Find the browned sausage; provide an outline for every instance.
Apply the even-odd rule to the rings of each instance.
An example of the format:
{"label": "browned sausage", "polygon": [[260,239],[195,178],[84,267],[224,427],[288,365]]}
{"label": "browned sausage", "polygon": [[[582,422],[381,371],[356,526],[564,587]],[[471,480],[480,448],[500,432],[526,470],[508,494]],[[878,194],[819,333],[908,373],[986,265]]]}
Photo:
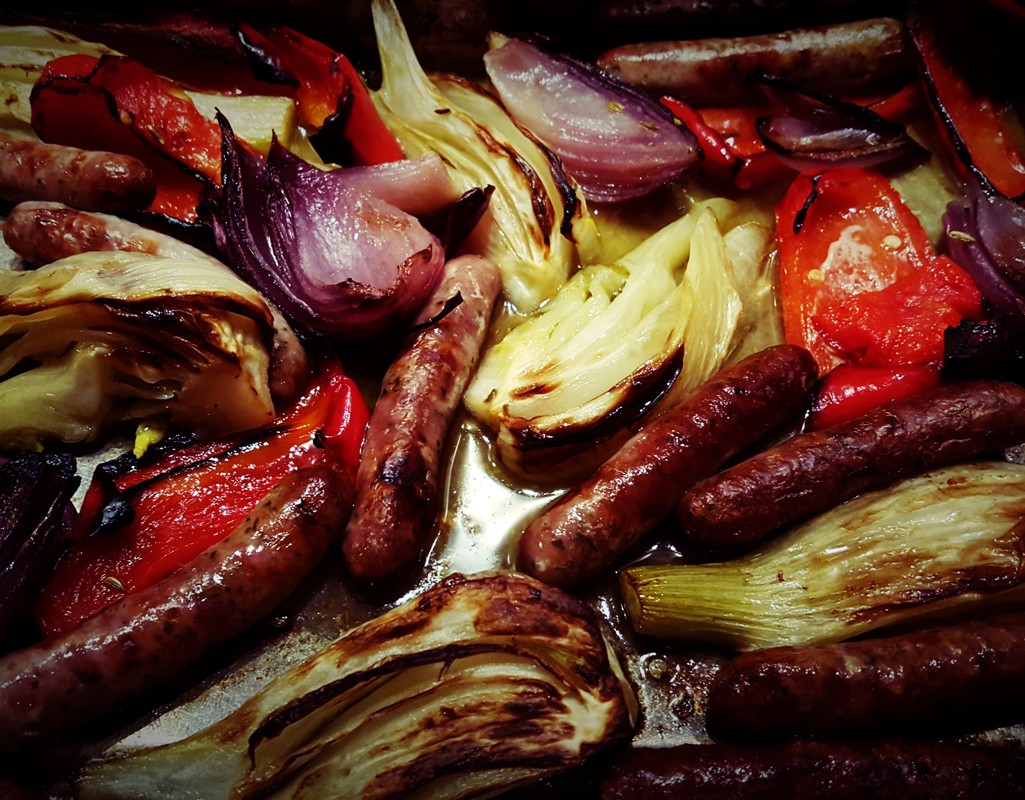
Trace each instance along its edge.
{"label": "browned sausage", "polygon": [[30,200],[54,200],[80,209],[113,212],[146,208],[154,199],[156,188],[153,172],[145,163],[135,157],[107,152],[93,151],[21,138],[0,131],[0,199],[14,203]]}
{"label": "browned sausage", "polygon": [[715,676],[707,705],[707,725],[714,734],[738,738],[782,738],[794,736],[851,736],[875,733],[979,730],[1025,719],[1025,614],[1008,615],[882,638],[827,645],[780,647],[743,653],[727,663]]}
{"label": "browned sausage", "polygon": [[462,302],[438,321],[409,337],[384,378],[381,392],[371,416],[358,475],[355,507],[344,537],[343,552],[351,575],[363,584],[387,585],[408,576],[419,560],[426,538],[435,523],[441,451],[468,381],[476,365],[502,281],[495,264],[479,256],[462,256],[447,263],[444,277],[419,317],[422,322],[436,316],[450,299],[459,294]]}
{"label": "browned sausage", "polygon": [[842,742],[805,741],[763,746],[731,744],[683,745],[667,748],[642,748],[622,751],[602,777],[601,800],[820,800],[850,800],[868,798],[875,800],[975,800],[1025,797],[1025,752],[1017,748],[934,742],[885,740]]}
{"label": "browned sausage", "polygon": [[669,94],[698,106],[746,103],[763,97],[760,89],[750,76],[758,72],[791,79],[810,88],[833,94],[843,94],[871,92],[898,79],[913,77],[913,65],[905,46],[902,23],[889,17],[737,38],[720,38],[642,43],[613,48],[599,57],[598,64],[622,80],[659,94]]}
{"label": "browned sausage", "polygon": [[856,419],[822,430],[801,434],[697,484],[683,496],[676,509],[683,539],[697,548],[728,551],[752,546],[783,525],[806,518],[863,492],[933,468],[985,453],[993,453],[1025,441],[1025,388],[1009,382],[981,381],[942,386],[918,396],[888,403]]}
{"label": "browned sausage", "polygon": [[30,263],[41,265],[83,252],[120,250],[172,257],[195,257],[214,261],[210,256],[172,237],[109,214],[81,210],[62,203],[50,201],[28,201],[15,206],[3,223],[3,235],[6,243],[14,252]]}
{"label": "browned sausage", "polygon": [[340,486],[341,479],[326,468],[312,468],[289,474],[226,539],[203,552],[182,569],[148,589],[129,595],[65,634],[0,658],[0,751],[13,751],[46,741],[95,720],[138,695],[163,684],[200,659],[213,646],[230,639],[272,611],[321,560],[340,530],[351,499],[351,487]]}
{"label": "browned sausage", "polygon": [[818,370],[806,349],[790,345],[776,345],[724,369],[693,394],[638,431],[581,486],[567,494],[526,528],[519,542],[519,561],[526,571],[545,582],[568,587],[603,570],[665,516],[685,490],[720,467],[727,460],[806,408]]}

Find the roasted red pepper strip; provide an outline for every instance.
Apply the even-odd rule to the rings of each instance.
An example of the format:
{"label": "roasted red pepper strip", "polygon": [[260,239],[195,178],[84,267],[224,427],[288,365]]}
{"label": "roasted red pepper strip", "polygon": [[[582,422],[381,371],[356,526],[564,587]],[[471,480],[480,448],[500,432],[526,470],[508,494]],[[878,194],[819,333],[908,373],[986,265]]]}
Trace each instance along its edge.
{"label": "roasted red pepper strip", "polygon": [[965,174],[975,179],[984,187],[1014,199],[1025,199],[1025,157],[1019,136],[1022,120],[1015,112],[1013,97],[1018,88],[1019,76],[1011,67],[1019,44],[1016,38],[1008,42],[1007,35],[1015,30],[1013,23],[1008,27],[1006,19],[991,20],[979,9],[957,2],[935,2],[912,3],[907,23],[925,86],[940,128],[956,157],[956,162]]}
{"label": "roasted red pepper strip", "polygon": [[92,150],[120,152],[138,157],[154,169],[158,190],[149,210],[189,221],[196,219],[196,204],[205,182],[220,182],[220,131],[214,122],[202,116],[189,99],[172,84],[139,63],[125,57],[72,55],[50,60],[31,92],[32,126],[44,141]]}
{"label": "roasted red pepper strip", "polygon": [[756,130],[756,119],[768,113],[767,108],[752,106],[751,107],[701,108],[700,114],[705,123],[720,135],[740,163],[735,170],[734,182],[737,188],[748,190],[755,189],[794,174],[793,170],[785,165],[773,154],[768,152]]}
{"label": "roasted red pepper strip", "polygon": [[679,121],[697,137],[703,156],[698,168],[708,174],[711,179],[720,182],[732,182],[742,164],[742,158],[733,151],[723,136],[715,129],[706,123],[698,111],[684,102],[669,96],[663,96],[660,101]]}
{"label": "roasted red pepper strip", "polygon": [[823,374],[842,362],[870,366],[892,366],[942,361],[944,330],[966,318],[979,318],[982,298],[972,278],[947,257],[936,254],[921,225],[894,187],[880,174],[866,169],[841,168],[798,176],[777,208],[777,240],[780,268],[780,292],[786,339],[810,349]]}
{"label": "roasted red pepper strip", "polygon": [[256,47],[282,71],[295,77],[298,87],[295,95],[302,123],[312,132],[319,131],[336,113],[344,116],[342,133],[355,165],[366,165],[401,160],[405,157],[395,137],[381,119],[360,74],[346,57],[331,48],[288,27],[274,26],[258,30],[244,22],[239,29],[251,46]]}
{"label": "roasted red pepper strip", "polygon": [[[296,406],[265,431],[177,449],[151,464],[138,463],[111,478],[116,497],[111,497],[108,482],[94,477],[74,530],[79,539],[58,566],[37,604],[37,619],[45,635],[66,631],[120,598],[126,592],[136,592],[157,582],[235,529],[283,476],[302,467],[326,463],[342,473],[355,476],[369,412],[355,384],[332,361]],[[131,521],[95,532],[106,509],[122,507],[130,505]]]}
{"label": "roasted red pepper strip", "polygon": [[820,429],[853,419],[886,402],[912,396],[940,384],[940,367],[935,364],[914,365],[893,367],[866,367],[847,365],[837,366],[822,379],[810,416],[809,425],[810,429]]}
{"label": "roasted red pepper strip", "polygon": [[294,95],[297,105],[301,124],[314,131],[322,126],[326,119],[336,113],[351,90],[349,78],[339,66],[340,54],[323,44],[286,27],[269,27],[261,31],[246,23],[240,23],[239,31],[249,45],[261,51],[282,72],[290,75],[298,82]]}

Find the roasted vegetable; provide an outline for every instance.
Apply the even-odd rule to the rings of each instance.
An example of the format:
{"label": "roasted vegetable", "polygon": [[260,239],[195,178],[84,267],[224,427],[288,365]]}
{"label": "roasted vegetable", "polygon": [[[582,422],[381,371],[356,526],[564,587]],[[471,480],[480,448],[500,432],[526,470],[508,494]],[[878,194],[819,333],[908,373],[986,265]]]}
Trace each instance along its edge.
{"label": "roasted vegetable", "polygon": [[373,9],[384,80],[373,97],[382,117],[402,144],[407,156],[414,157],[432,151],[440,154],[464,189],[494,186],[489,211],[466,249],[489,257],[502,269],[505,294],[520,312],[531,312],[550,296],[576,266],[575,246],[561,231],[564,204],[562,198],[545,188],[554,178],[541,179],[540,174],[553,169],[539,148],[524,154],[496,126],[475,120],[471,114],[449,101],[419,66],[393,0],[374,0]]}
{"label": "roasted vegetable", "polygon": [[1009,54],[1016,51],[1020,41],[1020,25],[1006,17],[958,0],[923,2],[916,0],[908,5],[907,29],[928,98],[954,164],[965,179],[979,183],[988,194],[997,193],[1018,201],[1025,199],[1025,151],[1021,138],[1023,119],[1020,110],[1020,82],[1014,73],[1004,68]]}
{"label": "roasted vegetable", "polygon": [[935,252],[926,232],[898,190],[882,174],[853,166],[805,173],[796,178],[777,208],[776,235],[780,266],[780,295],[787,340],[809,348],[824,373],[841,362],[869,366],[894,366],[941,360],[944,330],[964,318],[978,319],[982,300],[977,286],[968,274],[946,256]]}
{"label": "roasted vegetable", "polygon": [[675,639],[706,640],[741,649],[838,641],[888,626],[925,619],[933,620],[963,609],[984,609],[1025,602],[1020,560],[1025,533],[1022,497],[1025,490],[1025,465],[997,462],[980,462],[943,468],[878,491],[866,493],[803,524],[754,553],[736,560],[705,564],[632,567],[621,574],[621,589],[632,624],[638,632]]}
{"label": "roasted vegetable", "polygon": [[593,65],[523,40],[493,35],[490,42],[492,49],[483,57],[489,78],[514,119],[555,151],[588,200],[614,202],[642,196],[683,175],[698,162],[702,155],[695,136],[687,127],[678,125],[670,113],[650,95],[613,78]]}
{"label": "roasted vegetable", "polygon": [[910,135],[904,125],[881,116],[871,109],[836,97],[815,92],[786,79],[760,75],[759,80],[774,106],[774,115],[757,119],[757,131],[767,148],[794,170],[800,171],[840,166],[876,167],[884,164],[891,166],[913,164],[929,157],[929,152]]}
{"label": "roasted vegetable", "polygon": [[695,388],[719,368],[728,354],[739,319],[741,303],[722,231],[736,221],[736,204],[716,198],[700,204],[611,265],[592,265],[577,272],[537,314],[511,331],[487,352],[464,398],[470,412],[498,435],[499,456],[509,468],[535,478],[556,479],[587,474],[605,449],[594,445],[623,431],[676,379],[683,392]]}
{"label": "roasted vegetable", "polygon": [[369,412],[353,381],[343,373],[337,359],[327,359],[313,378],[305,395],[267,428],[214,441],[169,448],[140,460],[127,453],[97,468],[73,530],[75,540],[44,585],[35,602],[35,616],[45,637],[62,634],[128,594],[149,588],[234,531],[286,475],[308,467],[326,465],[346,483],[354,482]]}
{"label": "roasted vegetable", "polygon": [[31,604],[38,590],[49,574],[62,548],[66,543],[74,513],[71,499],[80,481],[77,475],[75,457],[65,454],[22,453],[0,464],[0,640]]}
{"label": "roasted vegetable", "polygon": [[[279,146],[273,146],[266,161],[252,156],[235,136],[225,118],[219,117],[222,128],[223,187],[212,193],[210,207],[215,239],[227,262],[272,300],[294,324],[334,336],[364,338],[407,324],[433,290],[441,275],[446,255],[441,242],[414,218],[351,178],[349,169],[321,170]],[[363,170],[388,170],[386,165]]]}
{"label": "roasted vegetable", "polygon": [[94,440],[120,422],[148,420],[182,425],[204,437],[254,428],[269,422],[275,414],[270,392],[269,355],[276,339],[295,338],[288,327],[273,328],[272,310],[258,293],[210,258],[164,257],[124,252],[90,252],[74,255],[32,271],[0,271],[0,448],[38,449],[45,441],[81,442]]}
{"label": "roasted vegetable", "polygon": [[0,127],[28,138],[38,139],[31,126],[31,111],[29,99],[32,88],[47,62],[55,58],[75,54],[84,54],[96,57],[116,52],[103,45],[83,40],[68,33],[41,26],[0,26],[0,116]]}
{"label": "roasted vegetable", "polygon": [[578,764],[597,750],[630,733],[635,720],[635,700],[602,637],[596,618],[586,606],[557,590],[515,573],[451,576],[416,598],[353,630],[304,663],[274,680],[232,715],[182,741],[87,765],[77,784],[81,800],[125,798],[320,798],[375,799],[407,797],[452,798],[483,797]]}

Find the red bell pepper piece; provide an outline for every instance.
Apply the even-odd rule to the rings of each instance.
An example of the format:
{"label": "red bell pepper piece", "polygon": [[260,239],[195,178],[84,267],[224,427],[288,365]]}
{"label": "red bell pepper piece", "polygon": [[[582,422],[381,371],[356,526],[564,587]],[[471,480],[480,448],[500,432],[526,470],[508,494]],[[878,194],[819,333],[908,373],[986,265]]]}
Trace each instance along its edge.
{"label": "red bell pepper piece", "polygon": [[840,365],[824,376],[812,407],[809,423],[811,429],[821,429],[853,419],[886,402],[912,396],[939,385],[941,375],[939,366],[935,364],[918,364],[914,365],[891,367],[867,367],[848,365]]}
{"label": "red bell pepper piece", "polygon": [[294,76],[299,85],[295,95],[302,123],[314,133],[336,114],[344,115],[343,135],[356,165],[367,165],[402,160],[405,156],[397,140],[381,119],[360,74],[343,54],[288,27],[272,26],[258,30],[244,23],[240,27],[241,34],[284,72]]}
{"label": "red bell pepper piece", "polygon": [[[335,360],[327,364],[304,397],[266,430],[211,443],[201,443],[174,450],[150,464],[144,458],[113,475],[97,475],[90,486],[74,530],[78,539],[61,562],[37,602],[37,618],[43,634],[50,635],[68,630],[126,594],[151,586],[230,533],[286,474],[307,466],[325,463],[354,479],[369,413],[356,385],[345,375]],[[130,520],[122,524],[103,524],[105,516],[128,505]]]}
{"label": "red bell pepper piece", "polygon": [[926,102],[920,82],[915,80],[889,95],[866,102],[862,104],[880,116],[890,121],[905,124],[915,119],[926,107]]}
{"label": "red bell pepper piece", "polygon": [[294,94],[301,124],[312,130],[319,129],[327,118],[335,114],[351,90],[349,78],[339,66],[340,54],[323,44],[286,27],[270,27],[260,30],[246,23],[240,23],[239,32],[249,44],[263,53],[279,70],[292,76],[298,84]]}
{"label": "red bell pepper piece", "polygon": [[711,179],[721,183],[732,183],[742,164],[742,159],[731,148],[723,136],[706,122],[698,111],[684,102],[669,96],[663,96],[660,101],[679,121],[696,136],[703,155],[699,168],[708,174]]}
{"label": "red bell pepper piece", "polygon": [[1004,19],[992,20],[972,7],[960,2],[915,2],[909,10],[907,23],[925,86],[941,131],[963,173],[988,188],[1014,199],[1025,199],[1025,158],[1020,139],[1022,120],[1015,110],[1015,96],[1020,75],[1012,68],[1018,45],[1017,39],[1006,40],[1005,36],[1015,30],[1013,23],[1009,29]]}
{"label": "red bell pepper piece", "polygon": [[759,116],[765,116],[768,112],[767,108],[756,106],[744,107],[704,108],[699,111],[705,123],[719,133],[740,163],[736,169],[734,181],[737,188],[746,190],[755,189],[794,174],[793,170],[784,164],[773,154],[767,150],[756,129],[756,121]]}
{"label": "red bell pepper piece", "polygon": [[196,219],[196,205],[205,183],[217,183],[220,179],[220,131],[216,124],[203,116],[178,88],[141,64],[125,57],[109,56],[68,55],[48,62],[31,92],[32,127],[44,141],[92,150],[119,152],[138,157],[154,170],[158,192],[149,210],[189,221]]}
{"label": "red bell pepper piece", "polygon": [[882,175],[866,169],[840,168],[817,173],[804,173],[795,180],[777,208],[777,240],[780,269],[780,293],[786,340],[809,348],[823,374],[842,362],[868,366],[893,366],[942,361],[944,330],[966,318],[979,318],[982,298],[974,280],[950,259],[935,252],[923,228],[894,187]]}

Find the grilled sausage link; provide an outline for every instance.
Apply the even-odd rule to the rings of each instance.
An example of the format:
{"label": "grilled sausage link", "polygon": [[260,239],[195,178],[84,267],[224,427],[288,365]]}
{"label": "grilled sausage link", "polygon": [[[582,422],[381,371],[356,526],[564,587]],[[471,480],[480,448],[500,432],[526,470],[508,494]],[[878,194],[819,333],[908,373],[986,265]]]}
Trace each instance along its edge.
{"label": "grilled sausage link", "polygon": [[3,224],[3,236],[8,246],[26,261],[38,265],[45,264],[83,252],[120,250],[172,257],[195,257],[212,260],[210,256],[172,237],[109,214],[86,211],[56,201],[27,201],[15,206]]}
{"label": "grilled sausage link", "polygon": [[807,407],[817,371],[808,351],[792,345],[776,345],[724,369],[693,394],[645,426],[630,439],[583,484],[566,495],[528,526],[519,540],[519,559],[523,569],[541,580],[559,586],[570,586],[603,570],[665,516],[685,490],[720,467],[728,459]]}
{"label": "grilled sausage link", "polygon": [[694,547],[712,550],[735,550],[753,546],[784,525],[804,519],[863,492],[936,467],[1007,448],[1025,440],[1025,388],[1009,382],[981,381],[942,386],[916,397],[890,402],[856,419],[822,430],[801,434],[697,484],[678,503],[676,511],[683,539]]}
{"label": "grilled sausage link", "polygon": [[842,742],[803,741],[761,746],[731,744],[693,745],[623,750],[603,776],[600,800],[781,800],[852,800],[869,797],[875,800],[962,800],[1000,799],[1025,796],[1025,756],[1020,749],[953,743],[888,740],[855,740]]}
{"label": "grilled sausage link", "polygon": [[707,723],[713,734],[741,738],[782,738],[796,736],[852,736],[875,733],[961,731],[992,727],[1025,718],[1025,696],[1020,689],[1025,678],[1025,614],[1006,615],[882,638],[827,645],[779,647],[743,653],[727,663],[715,676],[707,705]]}
{"label": "grilled sausage link", "polygon": [[0,662],[0,751],[14,751],[42,742],[52,743],[54,737],[96,720],[136,696],[161,685],[197,661],[215,645],[228,640],[271,612],[321,560],[340,530],[351,499],[351,487],[340,486],[340,478],[326,468],[311,468],[290,474],[264,499],[235,531],[160,583],[127,597],[63,635],[6,655]]}
{"label": "grilled sausage link", "polygon": [[913,65],[904,43],[903,26],[897,19],[876,18],[738,38],[719,38],[641,43],[613,48],[599,57],[598,64],[622,80],[658,94],[669,94],[696,105],[724,105],[750,102],[762,98],[761,90],[751,78],[752,73],[764,72],[775,77],[788,78],[821,92],[837,94],[872,91],[899,78],[911,78]]}
{"label": "grilled sausage link", "polygon": [[343,553],[352,576],[361,583],[378,586],[389,585],[407,576],[416,565],[435,520],[441,452],[464,391],[477,362],[501,285],[500,273],[493,263],[479,256],[463,256],[448,262],[444,277],[419,317],[422,322],[436,316],[453,297],[461,296],[461,303],[434,323],[410,336],[385,376],[381,391],[371,417],[358,474],[355,507],[344,536]]}
{"label": "grilled sausage link", "polygon": [[157,189],[153,172],[143,161],[131,156],[83,149],[20,138],[0,131],[0,199],[13,203],[31,200],[47,200],[63,202],[73,207],[88,210],[115,212],[146,208],[154,198]]}

